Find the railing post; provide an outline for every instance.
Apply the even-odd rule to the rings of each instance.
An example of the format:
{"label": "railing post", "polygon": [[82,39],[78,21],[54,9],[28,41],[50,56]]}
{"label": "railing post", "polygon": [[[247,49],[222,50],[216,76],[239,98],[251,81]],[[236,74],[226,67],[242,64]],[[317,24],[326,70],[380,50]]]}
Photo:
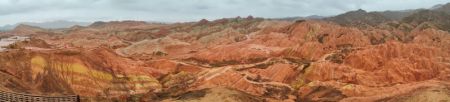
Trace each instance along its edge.
{"label": "railing post", "polygon": [[77,102],[81,102],[80,96],[78,95],[76,95],[76,100]]}

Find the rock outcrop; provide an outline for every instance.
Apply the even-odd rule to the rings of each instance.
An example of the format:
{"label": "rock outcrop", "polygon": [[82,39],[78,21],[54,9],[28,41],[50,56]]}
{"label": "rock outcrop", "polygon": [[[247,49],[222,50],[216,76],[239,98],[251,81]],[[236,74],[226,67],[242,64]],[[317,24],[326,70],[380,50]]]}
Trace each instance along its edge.
{"label": "rock outcrop", "polygon": [[21,31],[32,35],[30,40],[17,42],[0,54],[0,90],[36,94],[49,95],[76,94],[81,96],[84,101],[214,101],[239,101],[246,102],[277,101],[352,101],[438,101],[447,100],[450,83],[450,34],[448,30],[448,14],[433,10],[416,12],[400,20],[387,17],[379,12],[369,12],[358,10],[322,20],[279,21],[250,17],[223,18],[217,20],[168,24],[157,24],[135,21],[98,22],[86,27],[76,27],[61,30],[46,30],[24,27],[10,33]]}

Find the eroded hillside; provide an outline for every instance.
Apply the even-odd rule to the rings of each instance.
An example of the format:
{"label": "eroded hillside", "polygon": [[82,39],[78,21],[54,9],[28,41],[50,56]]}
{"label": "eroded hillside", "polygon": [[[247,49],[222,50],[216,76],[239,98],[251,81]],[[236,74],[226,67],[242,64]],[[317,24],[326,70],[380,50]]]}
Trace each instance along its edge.
{"label": "eroded hillside", "polygon": [[[349,20],[334,22],[318,20],[301,20],[294,22],[268,20],[254,17],[221,19],[212,21],[202,20],[198,22],[167,24],[155,24],[136,21],[110,22],[98,22],[86,27],[76,26],[68,29],[46,30],[24,26],[13,31],[30,34],[31,39],[10,45],[6,51],[0,53],[0,90],[34,94],[53,95],[77,94],[82,96],[83,101],[111,101],[116,100],[127,101],[202,101],[206,102],[214,100],[251,102],[270,101],[371,101],[448,100],[450,88],[450,35],[445,22],[428,21],[423,17],[417,17],[428,11],[419,12],[399,21],[374,16],[379,14],[356,11],[348,14],[367,16],[359,21],[353,23]],[[449,17],[445,14],[436,14],[437,18]],[[342,15],[331,19],[347,19]],[[414,97],[419,95],[427,97]]]}

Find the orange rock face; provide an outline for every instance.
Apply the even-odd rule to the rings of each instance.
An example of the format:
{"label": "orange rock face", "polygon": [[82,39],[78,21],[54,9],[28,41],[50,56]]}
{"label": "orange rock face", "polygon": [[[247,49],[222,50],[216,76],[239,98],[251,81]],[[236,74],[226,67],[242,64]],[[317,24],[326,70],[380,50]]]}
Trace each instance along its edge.
{"label": "orange rock face", "polygon": [[[170,24],[153,24],[129,21],[121,22],[99,22],[88,27],[79,27],[68,29],[66,34],[51,30],[45,31],[50,33],[32,35],[36,39],[42,39],[18,43],[24,45],[10,48],[7,52],[0,52],[0,80],[8,80],[0,85],[0,90],[35,93],[36,94],[79,94],[88,101],[102,100],[113,101],[126,100],[130,101],[135,99],[151,101],[180,101],[192,99],[206,100],[210,99],[220,99],[215,92],[204,90],[215,90],[219,88],[243,96],[253,96],[255,100],[274,101],[380,101],[417,100],[408,96],[426,95],[449,96],[441,93],[435,93],[429,90],[439,90],[443,92],[448,92],[450,76],[450,32],[433,28],[424,28],[425,24],[421,26],[413,26],[407,23],[388,22],[378,26],[365,28],[347,27],[324,21],[303,21],[293,22],[266,20],[258,18],[241,18],[223,19],[212,21],[203,20],[199,22]],[[64,70],[60,69],[61,65],[67,65]],[[74,76],[63,76],[71,72]],[[53,83],[47,87],[42,83]],[[35,86],[29,86],[28,83],[35,83]],[[34,42],[39,42],[39,44],[28,44]],[[48,75],[47,70],[53,73]],[[51,61],[55,63],[46,63]]]}

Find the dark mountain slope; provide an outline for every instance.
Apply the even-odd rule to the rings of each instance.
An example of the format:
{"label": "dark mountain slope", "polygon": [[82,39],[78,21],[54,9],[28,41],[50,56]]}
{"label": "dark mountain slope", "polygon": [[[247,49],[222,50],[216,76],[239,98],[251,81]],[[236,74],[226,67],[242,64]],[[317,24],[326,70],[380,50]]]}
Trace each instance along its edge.
{"label": "dark mountain slope", "polygon": [[348,26],[364,27],[371,26],[375,26],[379,24],[385,22],[390,21],[392,20],[388,18],[379,13],[375,12],[367,12],[361,9],[357,10],[348,12],[343,14],[328,18],[325,18],[325,20],[335,22],[341,25]]}
{"label": "dark mountain slope", "polygon": [[418,26],[424,23],[428,23],[433,25],[437,27],[442,30],[449,31],[450,31],[450,15],[446,13],[437,11],[426,10],[422,10],[418,12],[413,14],[410,16],[404,18],[401,22],[411,24],[415,26]]}

